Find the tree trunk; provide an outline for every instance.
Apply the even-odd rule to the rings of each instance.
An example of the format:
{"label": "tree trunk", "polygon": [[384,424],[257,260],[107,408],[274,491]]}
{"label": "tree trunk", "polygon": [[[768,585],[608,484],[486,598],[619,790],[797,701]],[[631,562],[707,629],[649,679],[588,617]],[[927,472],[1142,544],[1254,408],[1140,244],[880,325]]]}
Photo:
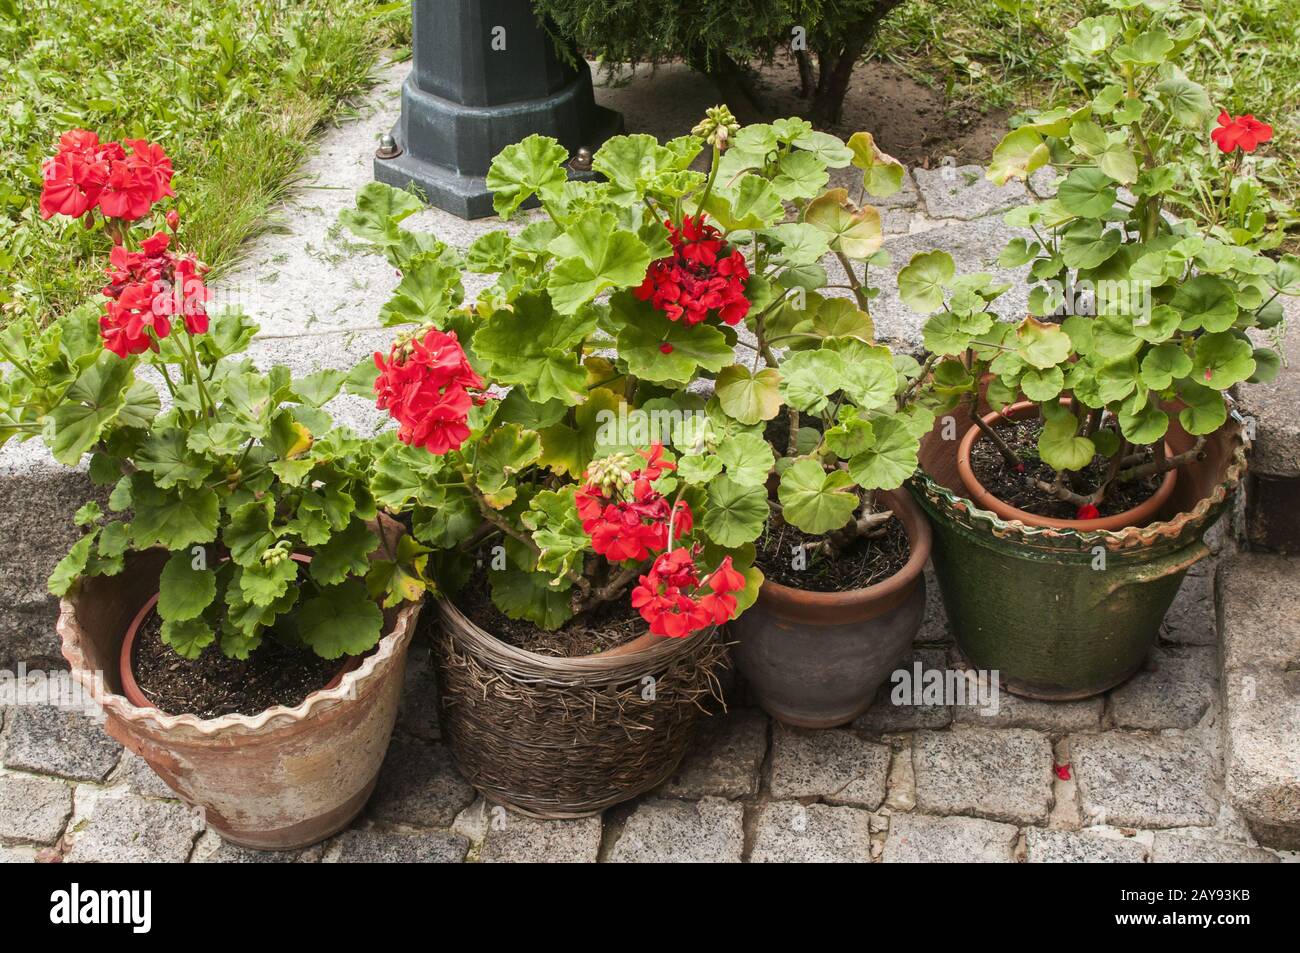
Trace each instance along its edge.
{"label": "tree trunk", "polygon": [[818,51],[821,73],[812,109],[813,122],[836,124],[842,120],[843,104],[852,76],[853,71],[866,48],[877,32],[882,19],[903,0],[878,0],[876,6],[860,22],[845,26],[843,32],[830,48]]}
{"label": "tree trunk", "polygon": [[800,78],[800,97],[806,99],[812,97],[816,90],[817,79],[813,58],[807,50],[798,50],[794,53],[798,67]]}
{"label": "tree trunk", "polygon": [[864,36],[846,43],[830,58],[834,65],[827,76],[825,65],[817,95],[814,99],[812,113],[815,122],[837,124],[842,120],[843,104],[854,69],[870,37]]}
{"label": "tree trunk", "polygon": [[694,69],[705,74],[717,86],[722,99],[742,125],[768,121],[770,117],[761,95],[753,84],[750,72],[727,55],[716,51],[708,58],[706,66],[704,57],[693,57],[689,61]]}

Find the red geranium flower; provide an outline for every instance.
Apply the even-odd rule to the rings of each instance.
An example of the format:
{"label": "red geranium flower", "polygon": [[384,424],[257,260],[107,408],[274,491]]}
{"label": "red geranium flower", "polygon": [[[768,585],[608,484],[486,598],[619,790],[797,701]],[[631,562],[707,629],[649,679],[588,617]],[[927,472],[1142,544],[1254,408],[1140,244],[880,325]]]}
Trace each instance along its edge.
{"label": "red geranium flower", "polygon": [[56,214],[77,217],[98,208],[107,217],[131,221],[144,217],[160,198],[171,195],[172,164],[160,145],[141,140],[101,143],[95,133],[84,130],[72,130],[60,137],[56,154],[45,163],[42,170],[44,184],[40,205],[42,217],[47,219]]}
{"label": "red geranium flower", "polygon": [[107,180],[99,196],[99,208],[106,217],[117,218],[127,221],[134,221],[149,213],[153,203],[154,185],[152,178],[141,175],[139,170],[131,168],[126,162],[113,162]]}
{"label": "red geranium flower", "polygon": [[211,294],[202,281],[208,269],[191,255],[177,255],[169,250],[171,238],[165,233],[159,232],[141,241],[140,251],[130,251],[123,245],[115,245],[110,253],[109,282],[102,291],[110,299],[100,324],[106,347],[121,356],[155,347],[146,330],[152,329],[158,338],[166,337],[171,331],[172,319],[179,316],[190,334],[207,333],[209,323],[205,305]]}
{"label": "red geranium flower", "polygon": [[386,362],[379,352],[373,356],[380,372],[375,383],[378,408],[387,410],[399,424],[398,439],[409,445],[421,447],[438,456],[459,448],[470,434],[467,417],[474,400],[469,390],[482,388],[484,383],[470,365],[454,331],[444,332],[430,328],[422,338],[395,345]]}
{"label": "red geranium flower", "polygon": [[80,167],[81,161],[74,155],[61,153],[45,161],[42,167],[42,175],[44,184],[40,200],[40,214],[44,220],[58,214],[74,218],[79,217],[94,206],[98,198],[98,189],[88,189],[78,182],[86,176]]}
{"label": "red geranium flower", "polygon": [[670,320],[684,322],[688,325],[698,324],[714,312],[725,324],[736,325],[748,314],[750,304],[744,293],[744,283],[750,276],[743,254],[735,249],[728,251],[720,232],[714,226],[705,224],[703,213],[695,217],[685,216],[680,232],[671,221],[665,222],[674,254],[650,263],[643,284],[632,291],[639,300],[649,301]]}
{"label": "red geranium flower", "polygon": [[148,186],[152,204],[163,197],[175,195],[169,185],[173,175],[172,163],[160,145],[142,140],[125,140],[123,144],[133,151],[126,161],[127,166],[142,184]]}
{"label": "red geranium flower", "polygon": [[[696,554],[684,547],[659,555],[647,574],[640,577],[639,584],[632,592],[631,603],[648,623],[652,634],[677,638],[684,637],[711,624],[721,624],[734,616],[737,603],[731,593],[744,588],[744,576],[732,567],[731,557],[725,557],[717,569],[701,584],[695,562]],[[710,591],[700,596],[705,587]]]}
{"label": "red geranium flower", "polygon": [[585,482],[575,495],[576,508],[584,530],[591,537],[593,550],[612,562],[643,559],[668,547],[670,521],[674,541],[689,533],[693,527],[693,515],[686,501],[678,501],[674,506],[651,485],[664,471],[674,469],[675,465],[663,459],[664,446],[656,442],[649,450],[637,451],[645,460],[643,467],[631,470],[629,459],[618,455],[594,461],[585,475]]}
{"label": "red geranium flower", "polygon": [[1259,121],[1251,113],[1233,117],[1224,110],[1218,117],[1218,127],[1212,131],[1211,136],[1223,153],[1229,153],[1238,148],[1245,152],[1252,152],[1261,144],[1271,140],[1274,131],[1269,124]]}
{"label": "red geranium flower", "polygon": [[1100,512],[1097,506],[1090,504],[1085,504],[1078,507],[1075,518],[1078,520],[1092,520],[1100,517]]}
{"label": "red geranium flower", "polygon": [[130,283],[120,288],[115,298],[106,303],[106,313],[100,319],[101,334],[107,349],[124,358],[129,354],[138,354],[150,349],[158,350],[154,337],[161,339],[167,337],[171,329],[169,317],[154,311],[152,290],[146,283]]}

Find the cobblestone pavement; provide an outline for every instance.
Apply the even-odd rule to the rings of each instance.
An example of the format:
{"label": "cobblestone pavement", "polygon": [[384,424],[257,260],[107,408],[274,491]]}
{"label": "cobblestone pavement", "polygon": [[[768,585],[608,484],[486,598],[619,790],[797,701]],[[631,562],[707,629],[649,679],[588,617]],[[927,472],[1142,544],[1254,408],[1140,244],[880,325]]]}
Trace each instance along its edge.
{"label": "cobblestone pavement", "polygon": [[[0,860],[261,862],[438,861],[545,861],[592,862],[985,861],[989,862],[1208,861],[1278,862],[1298,857],[1258,848],[1224,796],[1212,564],[1188,577],[1145,671],[1103,697],[1060,705],[999,696],[996,714],[971,706],[898,707],[889,703],[887,684],[873,708],[847,728],[823,731],[789,729],[744,703],[744,686],[732,683],[730,711],[704,719],[696,748],[664,787],[595,819],[536,821],[488,804],[461,778],[439,733],[427,638],[423,632],[412,651],[398,726],[374,797],[350,830],[304,852],[264,853],[228,845],[202,826],[140,759],[120,749],[92,718],[43,706],[7,706],[0,742]],[[914,661],[925,667],[962,667],[936,594],[916,643]]]}
{"label": "cobblestone pavement", "polygon": [[[1061,705],[999,696],[996,714],[951,705],[893,707],[884,696],[849,727],[817,733],[787,729],[745,703],[743,685],[732,690],[730,712],[705,719],[696,750],[662,789],[594,818],[544,823],[487,805],[459,775],[438,732],[427,640],[414,645],[398,727],[374,797],[351,830],[308,850],[272,855],[233,847],[202,827],[141,760],[121,750],[92,718],[47,707],[9,704],[0,715],[0,861],[346,862],[351,861],[934,861],[1275,861],[1297,857],[1258,849],[1225,793],[1225,752],[1213,561],[1188,575],[1145,670],[1104,697]],[[327,132],[306,171],[310,186],[289,200],[284,228],[252,243],[244,266],[217,288],[228,300],[240,298],[265,326],[253,356],[308,371],[326,365],[346,368],[390,336],[357,310],[375,311],[396,280],[381,260],[355,254],[335,225],[338,210],[368,178],[374,137],[392,124],[403,65],[389,68],[355,123]],[[14,522],[14,547],[0,573],[0,627],[18,634],[6,644],[5,663],[58,657],[44,578],[70,540],[57,533],[21,534],[21,526],[67,526],[86,489],[25,449],[1,458],[0,522]],[[1022,187],[993,188],[974,166],[915,172],[885,205],[894,271],[918,251],[944,246],[965,269],[998,270],[992,260],[1010,232],[1000,212],[1028,198]],[[912,659],[925,669],[961,667],[931,579],[931,606]],[[905,346],[919,345],[919,319],[900,305],[889,274],[872,309],[881,339]],[[684,131],[713,99],[702,83],[695,103],[673,98],[673,116],[637,117],[636,127],[667,136]],[[411,222],[463,246],[497,221],[462,222],[431,209]],[[633,113],[654,79],[598,92],[599,101]],[[361,426],[376,419],[363,400],[343,397],[333,409],[341,420]],[[677,82],[670,69],[658,81]]]}

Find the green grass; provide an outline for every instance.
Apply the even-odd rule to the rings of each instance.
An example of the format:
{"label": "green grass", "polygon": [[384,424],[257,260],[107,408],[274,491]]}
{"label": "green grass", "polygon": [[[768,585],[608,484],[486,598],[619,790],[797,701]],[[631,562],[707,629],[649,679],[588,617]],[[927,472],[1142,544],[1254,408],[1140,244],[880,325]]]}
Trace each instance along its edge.
{"label": "green grass", "polygon": [[[1053,84],[1065,30],[1083,17],[1103,12],[1103,5],[1093,0],[908,0],[886,20],[872,55],[901,65],[918,80],[944,90],[952,108],[1020,108],[1045,105],[1062,90]],[[1206,85],[1217,103],[1235,114],[1249,112],[1275,126],[1275,138],[1268,148],[1285,172],[1273,184],[1278,192],[1294,202],[1300,182],[1300,0],[1205,0],[1182,4],[1186,14],[1206,16],[1209,26],[1196,46],[1193,77]]]}
{"label": "green grass", "polygon": [[363,90],[381,49],[409,41],[409,4],[357,0],[0,0],[0,274],[0,316],[28,308],[48,316],[75,305],[100,284],[107,238],[98,230],[87,233],[77,221],[39,219],[40,167],[61,132],[76,126],[98,131],[103,139],[144,137],[160,142],[173,159],[184,246],[218,269],[232,261],[242,242],[266,225],[268,210],[292,182],[314,130],[347,113],[349,98]]}

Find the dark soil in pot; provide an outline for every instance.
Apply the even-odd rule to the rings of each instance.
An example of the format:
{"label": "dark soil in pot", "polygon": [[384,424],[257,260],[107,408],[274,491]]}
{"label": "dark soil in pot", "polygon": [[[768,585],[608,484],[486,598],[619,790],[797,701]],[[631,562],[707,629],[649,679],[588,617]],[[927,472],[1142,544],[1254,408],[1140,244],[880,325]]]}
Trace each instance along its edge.
{"label": "dark soil in pot", "polygon": [[323,659],[308,648],[290,645],[268,635],[246,661],[225,657],[215,640],[194,661],[181,657],[161,640],[161,617],[153,610],[143,620],[132,648],[132,667],[138,687],[154,706],[169,714],[191,713],[203,718],[214,718],[230,714],[256,715],[276,705],[296,707],[312,693],[326,687],[336,677],[345,661]]}
{"label": "dark soil in pot", "polygon": [[630,588],[606,605],[569,621],[556,630],[547,631],[526,620],[511,619],[491,601],[489,571],[481,571],[466,584],[454,601],[464,615],[481,628],[507,644],[546,656],[561,658],[576,658],[607,651],[630,642],[647,632],[647,623],[630,604]]}
{"label": "dark soil in pot", "polygon": [[795,568],[794,549],[800,545],[820,543],[826,537],[810,535],[788,524],[774,522],[757,542],[756,563],[769,580],[794,589],[818,592],[844,592],[862,589],[891,577],[905,566],[911,554],[906,530],[896,517],[883,524],[883,532],[879,536],[857,539],[834,557],[811,556],[802,570]]}
{"label": "dark soil in pot", "polygon": [[[1056,471],[1038,458],[1037,444],[1044,423],[1040,417],[999,423],[997,432],[1025,464],[1025,472],[1021,474],[1010,469],[998,449],[986,438],[977,439],[971,449],[971,468],[981,484],[1003,503],[1029,513],[1054,519],[1071,520],[1076,518],[1078,507],[1047,495],[1033,485],[1035,479],[1050,483],[1056,479]],[[1146,479],[1113,483],[1098,508],[1101,517],[1114,515],[1134,509],[1154,495],[1160,487],[1162,477],[1158,475]],[[1105,481],[1110,461],[1098,455],[1085,469],[1076,472],[1080,480],[1075,490],[1084,494],[1092,492]],[[1144,448],[1146,457],[1126,465],[1133,466],[1151,459],[1151,448]]]}

